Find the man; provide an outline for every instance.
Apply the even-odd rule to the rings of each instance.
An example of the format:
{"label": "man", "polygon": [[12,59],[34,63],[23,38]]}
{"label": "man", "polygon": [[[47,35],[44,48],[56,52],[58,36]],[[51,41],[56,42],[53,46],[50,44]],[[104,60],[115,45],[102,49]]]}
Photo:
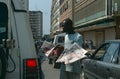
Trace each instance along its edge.
{"label": "man", "polygon": [[[66,49],[67,47],[67,49],[71,48],[71,46],[75,43],[76,43],[80,46],[82,46],[83,40],[82,39],[82,35],[74,31],[73,24],[72,20],[68,18],[64,20],[61,25],[60,28],[62,28],[62,31],[66,33],[65,38],[65,44],[64,48]],[[70,64],[66,64],[62,63],[61,66],[60,75],[60,79],[80,79],[80,76],[82,72],[81,65],[80,61],[76,61],[76,62]]]}

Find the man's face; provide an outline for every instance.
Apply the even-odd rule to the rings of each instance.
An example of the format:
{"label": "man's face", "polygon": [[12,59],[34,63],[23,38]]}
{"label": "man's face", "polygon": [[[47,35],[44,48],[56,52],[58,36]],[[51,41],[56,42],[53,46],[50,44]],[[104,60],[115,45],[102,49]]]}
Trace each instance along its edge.
{"label": "man's face", "polygon": [[60,27],[60,29],[62,32],[66,32],[65,28],[64,27]]}
{"label": "man's face", "polygon": [[62,31],[65,32],[69,31],[66,29],[68,28],[63,27],[62,26]]}

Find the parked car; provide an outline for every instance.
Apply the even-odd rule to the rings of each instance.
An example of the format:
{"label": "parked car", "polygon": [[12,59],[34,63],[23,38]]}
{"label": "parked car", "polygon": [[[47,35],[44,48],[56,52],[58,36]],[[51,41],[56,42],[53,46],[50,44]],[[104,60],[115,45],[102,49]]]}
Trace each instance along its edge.
{"label": "parked car", "polygon": [[96,49],[94,53],[92,55],[88,54],[87,54],[88,56],[89,57],[83,60],[82,61],[83,67],[82,65],[85,79],[120,79],[120,40],[110,40],[112,41],[108,41],[104,43],[101,45],[100,46],[100,47]]}

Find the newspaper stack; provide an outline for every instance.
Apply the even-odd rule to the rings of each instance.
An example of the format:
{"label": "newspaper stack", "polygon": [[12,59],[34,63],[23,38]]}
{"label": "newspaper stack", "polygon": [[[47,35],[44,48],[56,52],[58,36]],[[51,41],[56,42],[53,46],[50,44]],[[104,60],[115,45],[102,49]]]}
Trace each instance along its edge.
{"label": "newspaper stack", "polygon": [[66,49],[60,56],[57,60],[56,62],[64,62],[65,64],[69,64],[82,59],[86,57],[86,55],[85,54],[89,51],[87,51],[81,47],[79,46],[77,45],[79,44],[74,43],[76,44],[72,44],[74,45],[69,49]]}

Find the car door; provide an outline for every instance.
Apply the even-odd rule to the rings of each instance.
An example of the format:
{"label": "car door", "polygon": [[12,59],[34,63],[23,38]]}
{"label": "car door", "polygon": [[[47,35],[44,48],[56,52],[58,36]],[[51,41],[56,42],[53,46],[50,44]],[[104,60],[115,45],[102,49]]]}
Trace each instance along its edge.
{"label": "car door", "polygon": [[113,72],[114,68],[113,64],[114,66],[114,63],[117,63],[117,58],[114,57],[117,56],[118,56],[119,43],[110,43],[108,49],[107,47],[106,51],[103,56],[101,60],[99,61],[97,61],[96,65],[97,63],[96,74],[98,77],[103,77],[101,78],[97,78],[100,79],[116,79],[115,75],[114,77],[115,74]]}
{"label": "car door", "polygon": [[83,62],[83,67],[84,73],[86,78],[84,79],[102,79],[102,77],[98,75],[96,75],[104,72],[99,69],[99,66],[98,61],[99,63],[102,59],[105,53],[109,46],[109,43],[104,43],[106,44],[101,45],[93,54],[90,59],[85,59]]}
{"label": "car door", "polygon": [[106,79],[120,79],[120,72],[119,74],[120,70],[120,57],[119,59],[120,55],[119,57],[120,53],[120,46],[119,42],[115,42],[117,43],[112,43],[104,56],[103,61],[104,62],[106,62],[106,65],[104,66],[106,70],[104,71],[106,72],[108,76],[107,75]]}
{"label": "car door", "polygon": [[[86,79],[115,79],[115,76],[113,76],[116,75],[115,70],[116,70],[114,67],[114,70],[112,65],[114,65],[112,64],[119,62],[116,60],[118,59],[114,57],[118,56],[118,54],[119,44],[117,43],[106,43],[104,44],[99,48],[96,50],[92,57],[92,59],[88,59],[84,65],[85,66],[84,68]],[[114,74],[115,75],[111,75],[112,74],[114,73]]]}

